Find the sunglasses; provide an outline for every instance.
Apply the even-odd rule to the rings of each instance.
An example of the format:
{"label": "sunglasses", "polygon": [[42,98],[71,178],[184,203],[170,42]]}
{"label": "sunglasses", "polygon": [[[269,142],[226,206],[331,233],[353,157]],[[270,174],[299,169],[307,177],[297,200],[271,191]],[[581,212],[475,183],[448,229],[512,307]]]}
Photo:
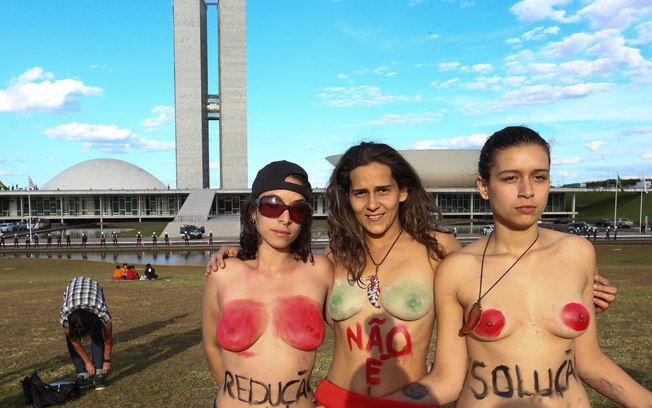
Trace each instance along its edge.
{"label": "sunglasses", "polygon": [[312,207],[306,202],[298,202],[290,205],[286,205],[281,198],[275,195],[262,196],[256,200],[257,208],[260,214],[268,218],[279,218],[287,209],[289,212],[289,216],[292,221],[298,224],[303,223],[312,213]]}

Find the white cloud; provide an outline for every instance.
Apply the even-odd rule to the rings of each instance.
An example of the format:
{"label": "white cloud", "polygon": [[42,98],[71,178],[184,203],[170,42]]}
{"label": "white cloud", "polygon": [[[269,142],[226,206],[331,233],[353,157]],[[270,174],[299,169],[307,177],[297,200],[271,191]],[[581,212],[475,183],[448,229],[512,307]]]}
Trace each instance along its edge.
{"label": "white cloud", "polygon": [[486,74],[491,72],[493,71],[493,67],[492,65],[487,63],[482,63],[484,64],[477,64],[472,66],[471,69],[474,72],[482,74]]}
{"label": "white cloud", "polygon": [[174,142],[169,142],[147,139],[139,136],[128,129],[121,129],[114,125],[94,125],[86,123],[82,123],[72,122],[67,124],[59,125],[53,128],[47,129],[43,133],[51,139],[59,139],[69,141],[81,142],[85,151],[95,150],[107,153],[126,153],[132,148],[140,149],[148,152],[157,151],[166,151],[174,149]]}
{"label": "white cloud", "polygon": [[455,79],[450,79],[441,83],[437,81],[431,81],[430,85],[438,89],[445,89],[450,87],[457,83],[459,80],[459,78],[453,78]]}
{"label": "white cloud", "polygon": [[557,9],[555,8],[559,6],[563,7],[572,1],[570,0],[522,0],[513,5],[509,10],[517,17],[519,21],[528,22],[534,22],[549,19],[561,22],[569,22],[573,19],[566,16],[566,11]]}
{"label": "white cloud", "polygon": [[455,148],[459,149],[466,148],[481,148],[489,136],[486,134],[473,134],[469,136],[464,136],[435,140],[425,140],[419,141],[411,145],[410,148],[419,150],[430,149],[438,149]]}
{"label": "white cloud", "polygon": [[623,30],[627,28],[635,22],[643,18],[652,11],[652,4],[647,0],[594,0],[576,14],[589,21],[591,27],[598,29],[613,28]]}
{"label": "white cloud", "polygon": [[595,44],[586,50],[588,54],[611,59],[617,62],[621,66],[627,66],[634,67],[639,66],[644,63],[645,59],[640,55],[640,50],[625,45],[625,39],[617,30],[604,30],[595,34]]}
{"label": "white cloud", "polygon": [[619,132],[624,135],[641,135],[652,134],[652,126],[638,126],[634,127],[625,129],[623,131]]}
{"label": "white cloud", "polygon": [[503,79],[502,83],[506,86],[514,87],[518,87],[523,86],[526,82],[527,84],[527,77],[523,76],[511,76]]}
{"label": "white cloud", "polygon": [[636,26],[635,29],[637,36],[636,38],[630,41],[631,44],[636,45],[646,45],[652,43],[652,21],[646,21]]}
{"label": "white cloud", "polygon": [[459,63],[461,62],[450,62],[446,63],[443,63],[439,64],[439,71],[442,72],[455,70],[459,68],[461,64]]}
{"label": "white cloud", "polygon": [[488,107],[492,110],[499,110],[521,106],[538,105],[549,104],[561,100],[585,97],[592,93],[614,89],[615,85],[608,83],[581,83],[567,86],[555,86],[542,84],[530,86],[525,86],[513,91],[502,93],[500,102],[491,103]]}
{"label": "white cloud", "polygon": [[385,126],[389,125],[406,126],[411,126],[426,123],[433,123],[441,120],[446,110],[438,112],[412,113],[404,114],[389,114],[383,115],[381,119],[346,126],[347,128],[351,128],[361,126]]}
{"label": "white cloud", "polygon": [[426,39],[431,40],[437,39],[441,37],[440,36],[439,34],[436,34],[432,33],[434,34],[429,34],[426,38]]}
{"label": "white cloud", "polygon": [[326,105],[343,108],[360,107],[367,107],[383,105],[400,102],[411,102],[420,101],[421,97],[417,95],[410,97],[402,95],[387,95],[383,94],[380,88],[375,86],[359,86],[355,87],[325,87],[317,97],[323,100]]}
{"label": "white cloud", "polygon": [[581,176],[576,172],[564,170],[561,170],[556,172],[557,176],[562,178],[563,179],[571,179],[576,180],[583,176]]}
{"label": "white cloud", "polygon": [[587,47],[593,43],[594,39],[592,35],[587,33],[583,33],[575,33],[557,42],[551,42],[544,47],[542,51],[543,55],[549,58],[561,58],[572,57],[584,51]]}
{"label": "white cloud", "polygon": [[51,81],[53,74],[44,71],[39,67],[34,67],[12,80],[9,87],[0,91],[0,112],[15,113],[58,113],[75,112],[80,110],[80,96],[102,95],[102,88],[86,86],[81,80],[67,79]]}
{"label": "white cloud", "polygon": [[154,107],[150,112],[156,116],[147,118],[142,121],[141,125],[145,127],[147,132],[151,132],[156,130],[174,121],[174,108],[169,106],[161,105]]}
{"label": "white cloud", "polygon": [[339,79],[347,79],[350,77],[346,74],[342,73],[340,74],[338,74],[337,77]]}
{"label": "white cloud", "polygon": [[599,151],[602,147],[606,145],[607,143],[603,141],[590,141],[592,142],[585,143],[584,146],[593,151]]}
{"label": "white cloud", "polygon": [[509,44],[519,44],[523,42],[544,40],[548,35],[556,35],[559,31],[559,26],[544,27],[540,26],[522,34],[517,38],[511,38],[506,41]]}
{"label": "white cloud", "polygon": [[580,157],[571,157],[573,158],[558,159],[554,159],[552,160],[552,164],[557,165],[562,165],[577,164],[581,162],[582,161]]}
{"label": "white cloud", "polygon": [[641,157],[646,160],[650,163],[652,163],[652,152],[645,152],[641,154]]}

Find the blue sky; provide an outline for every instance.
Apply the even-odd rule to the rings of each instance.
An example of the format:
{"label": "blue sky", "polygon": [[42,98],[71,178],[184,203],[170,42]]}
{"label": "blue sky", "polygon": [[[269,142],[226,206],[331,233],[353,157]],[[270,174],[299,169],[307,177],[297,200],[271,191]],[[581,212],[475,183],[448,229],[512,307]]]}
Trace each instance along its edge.
{"label": "blue sky", "polygon": [[[294,160],[306,168],[315,186],[324,186],[333,168],[324,157],[344,152],[350,145],[369,140],[387,143],[398,149],[421,148],[479,148],[488,135],[508,125],[529,125],[553,144],[553,185],[616,177],[652,176],[652,5],[649,0],[481,0],[355,0],[267,1],[247,1],[247,64],[249,181],[263,164],[280,159]],[[117,158],[140,166],[174,188],[175,184],[172,0],[125,1],[37,1],[4,3],[0,19],[0,180],[7,185],[26,186],[28,175],[39,187],[70,166],[94,158]],[[211,137],[211,187],[218,187],[219,164],[217,131]],[[217,92],[217,74],[211,66],[210,92]],[[210,8],[209,24],[214,31],[216,11]],[[208,46],[215,48],[218,41],[211,36]]]}

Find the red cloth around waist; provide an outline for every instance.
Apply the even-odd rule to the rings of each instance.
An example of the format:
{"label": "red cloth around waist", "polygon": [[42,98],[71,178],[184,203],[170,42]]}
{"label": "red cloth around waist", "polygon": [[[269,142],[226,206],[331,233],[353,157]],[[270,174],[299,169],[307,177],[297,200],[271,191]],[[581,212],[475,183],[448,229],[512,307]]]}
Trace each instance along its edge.
{"label": "red cloth around waist", "polygon": [[396,408],[419,407],[423,407],[423,405],[383,399],[367,396],[355,393],[340,387],[325,379],[319,383],[314,395],[319,404],[328,408],[366,408],[370,407],[379,408]]}

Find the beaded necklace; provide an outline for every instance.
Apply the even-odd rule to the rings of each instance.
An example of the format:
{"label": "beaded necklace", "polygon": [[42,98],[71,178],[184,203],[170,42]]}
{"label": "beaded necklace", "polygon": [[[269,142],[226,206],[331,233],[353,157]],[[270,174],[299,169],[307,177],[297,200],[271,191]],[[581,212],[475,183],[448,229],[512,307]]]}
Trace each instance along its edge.
{"label": "beaded necklace", "polygon": [[390,247],[385,255],[379,263],[376,262],[370,252],[369,248],[365,245],[368,254],[372,262],[375,266],[375,274],[368,277],[367,294],[370,304],[376,308],[381,308],[379,301],[378,301],[380,293],[380,284],[378,276],[378,272],[380,267],[385,261],[400,237],[404,229],[400,229],[400,231],[398,235]]}

